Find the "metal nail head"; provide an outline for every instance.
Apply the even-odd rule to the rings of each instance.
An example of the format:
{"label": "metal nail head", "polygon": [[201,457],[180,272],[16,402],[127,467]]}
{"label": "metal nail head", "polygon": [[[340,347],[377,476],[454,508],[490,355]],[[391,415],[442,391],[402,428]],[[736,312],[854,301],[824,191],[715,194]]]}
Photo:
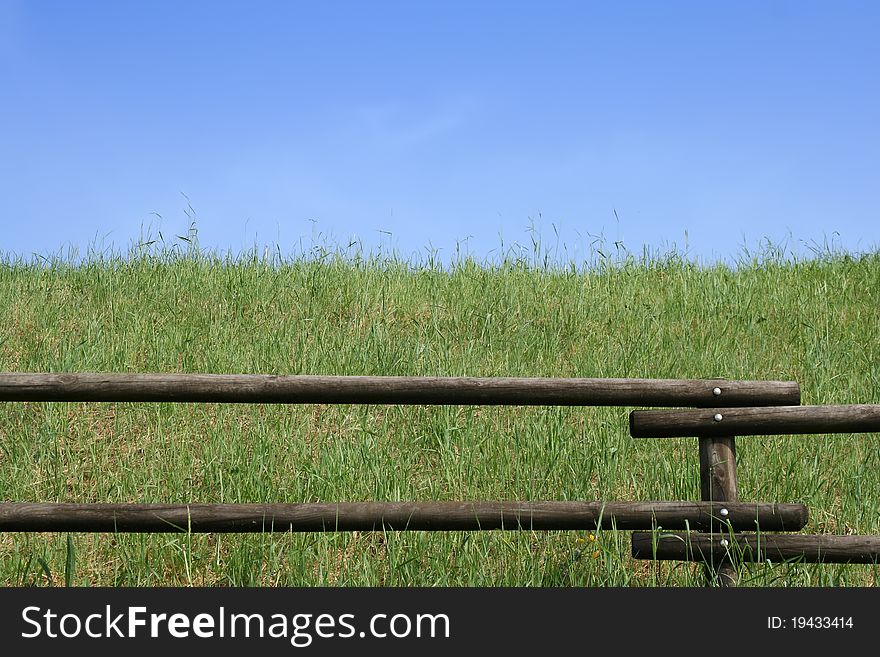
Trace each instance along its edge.
{"label": "metal nail head", "polygon": [[716,387],[714,388],[713,389],[713,395],[718,396],[722,395],[722,391],[720,387]]}
{"label": "metal nail head", "polygon": [[720,543],[722,546],[727,547],[729,544],[727,540],[725,539],[721,539]]}
{"label": "metal nail head", "polygon": [[719,422],[722,421],[723,417],[722,414],[718,413],[716,413],[713,418],[715,422]]}
{"label": "metal nail head", "polygon": [[724,508],[720,509],[720,514],[722,517],[726,517],[729,515],[729,511],[727,508]]}

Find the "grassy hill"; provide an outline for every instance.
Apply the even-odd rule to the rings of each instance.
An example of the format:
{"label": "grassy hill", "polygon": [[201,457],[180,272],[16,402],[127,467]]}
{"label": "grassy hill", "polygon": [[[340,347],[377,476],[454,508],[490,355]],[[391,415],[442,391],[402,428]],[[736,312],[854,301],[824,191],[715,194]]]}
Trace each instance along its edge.
{"label": "grassy hill", "polygon": [[[880,255],[826,254],[807,261],[763,256],[734,266],[699,266],[675,255],[595,262],[582,268],[519,258],[491,266],[464,259],[451,266],[325,252],[292,259],[213,256],[194,249],[186,253],[165,252],[69,261],[7,259],[0,267],[0,371],[232,372],[236,373],[789,379],[801,382],[804,403],[880,403]],[[285,502],[377,500],[580,499],[595,500],[700,499],[696,440],[634,441],[627,436],[627,408],[304,406],[180,404],[7,403],[0,406],[0,499],[27,501],[136,502]],[[696,565],[635,563],[629,556],[629,534],[612,532],[369,533],[257,535],[0,534],[0,584],[151,585],[472,585],[569,586],[702,584]],[[741,497],[745,500],[805,502],[811,510],[810,532],[880,534],[880,460],[877,434],[855,436],[742,438],[739,443]],[[744,585],[876,585],[879,569],[870,566],[755,565],[742,574]]]}

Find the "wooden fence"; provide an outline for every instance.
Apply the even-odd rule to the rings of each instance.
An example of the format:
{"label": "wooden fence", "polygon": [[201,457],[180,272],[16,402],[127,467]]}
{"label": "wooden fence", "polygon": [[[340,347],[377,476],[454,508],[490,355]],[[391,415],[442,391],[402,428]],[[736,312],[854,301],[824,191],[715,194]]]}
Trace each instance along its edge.
{"label": "wooden fence", "polygon": [[740,502],[737,495],[735,435],[880,430],[880,406],[800,407],[800,385],[789,381],[674,380],[669,379],[365,377],[181,374],[68,374],[0,373],[0,402],[138,402],[424,404],[690,407],[698,410],[633,411],[629,420],[633,438],[699,436],[701,501],[369,502],[282,504],[207,504],[167,505],[46,503],[9,501],[0,503],[0,531],[169,532],[225,532],[391,530],[449,531],[454,530],[591,530],[602,527],[633,531],[632,548],[635,558],[704,561],[711,583],[735,585],[737,561],[799,558],[806,561],[878,562],[880,537],[787,536],[765,532],[796,532],[807,525],[807,508],[801,504]]}
{"label": "wooden fence", "polygon": [[[715,492],[736,500],[735,440],[734,436],[811,434],[818,436],[829,434],[880,432],[880,405],[854,404],[852,405],[721,408],[694,410],[657,410],[633,411],[630,415],[630,433],[635,438],[698,437],[702,451],[713,451],[718,444],[726,461],[713,461],[712,465],[720,471],[723,482]],[[737,534],[732,527],[722,525],[711,529],[709,535],[685,533],[633,533],[632,538],[632,555],[639,559],[692,560],[717,565],[716,573],[730,582],[737,562],[788,561],[835,563],[880,563],[880,536],[819,535]]]}

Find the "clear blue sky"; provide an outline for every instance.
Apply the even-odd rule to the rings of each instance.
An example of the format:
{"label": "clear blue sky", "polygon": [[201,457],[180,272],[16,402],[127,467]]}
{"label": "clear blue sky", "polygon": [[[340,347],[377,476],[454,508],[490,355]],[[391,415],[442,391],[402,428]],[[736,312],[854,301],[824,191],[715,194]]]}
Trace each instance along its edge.
{"label": "clear blue sky", "polygon": [[880,10],[878,2],[304,2],[91,2],[0,0],[0,250],[19,254],[52,253],[97,241],[126,249],[146,225],[170,238],[187,230],[187,203],[195,210],[201,246],[234,251],[269,242],[289,253],[318,233],[343,244],[356,235],[368,248],[386,244],[406,255],[432,246],[447,255],[461,239],[479,257],[528,237],[530,221],[552,243],[556,229],[575,257],[599,234],[632,250],[675,244],[700,259],[726,258],[767,238],[795,249],[827,240],[852,251],[875,250],[880,243]]}

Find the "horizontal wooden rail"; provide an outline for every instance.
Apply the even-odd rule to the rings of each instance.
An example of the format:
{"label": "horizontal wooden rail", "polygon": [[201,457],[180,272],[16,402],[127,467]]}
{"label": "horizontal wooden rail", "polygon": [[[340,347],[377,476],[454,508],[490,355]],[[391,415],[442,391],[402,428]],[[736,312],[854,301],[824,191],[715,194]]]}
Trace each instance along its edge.
{"label": "horizontal wooden rail", "polygon": [[696,436],[705,437],[736,435],[815,434],[862,432],[880,432],[880,405],[859,404],[855,405],[758,407],[689,410],[632,411],[630,415],[630,432],[634,438],[654,438]]}
{"label": "horizontal wooden rail", "polygon": [[717,563],[732,559],[745,562],[779,562],[796,560],[807,563],[834,563],[871,564],[880,562],[880,536],[732,534],[718,534],[710,535],[691,533],[654,534],[650,532],[633,532],[632,537],[632,556],[638,559],[685,560]]}
{"label": "horizontal wooden rail", "polygon": [[778,405],[800,403],[800,388],[796,382],[780,381],[673,380],[651,379],[542,378],[506,378],[240,375],[206,374],[34,373],[0,373],[0,401],[181,402],[284,403],[322,403],[524,405],[578,405],[709,406]]}
{"label": "horizontal wooden rail", "polygon": [[134,504],[0,503],[0,531],[145,532],[289,532],[404,530],[442,531],[508,529],[560,530],[625,529],[651,529],[658,526],[671,529],[708,528],[713,519],[729,521],[734,529],[772,528],[778,530],[798,531],[807,523],[807,509],[804,505],[750,503],[728,504],[680,501],[672,502],[599,502],[547,501],[543,502],[397,502],[389,503],[357,502],[351,503],[138,505]]}

